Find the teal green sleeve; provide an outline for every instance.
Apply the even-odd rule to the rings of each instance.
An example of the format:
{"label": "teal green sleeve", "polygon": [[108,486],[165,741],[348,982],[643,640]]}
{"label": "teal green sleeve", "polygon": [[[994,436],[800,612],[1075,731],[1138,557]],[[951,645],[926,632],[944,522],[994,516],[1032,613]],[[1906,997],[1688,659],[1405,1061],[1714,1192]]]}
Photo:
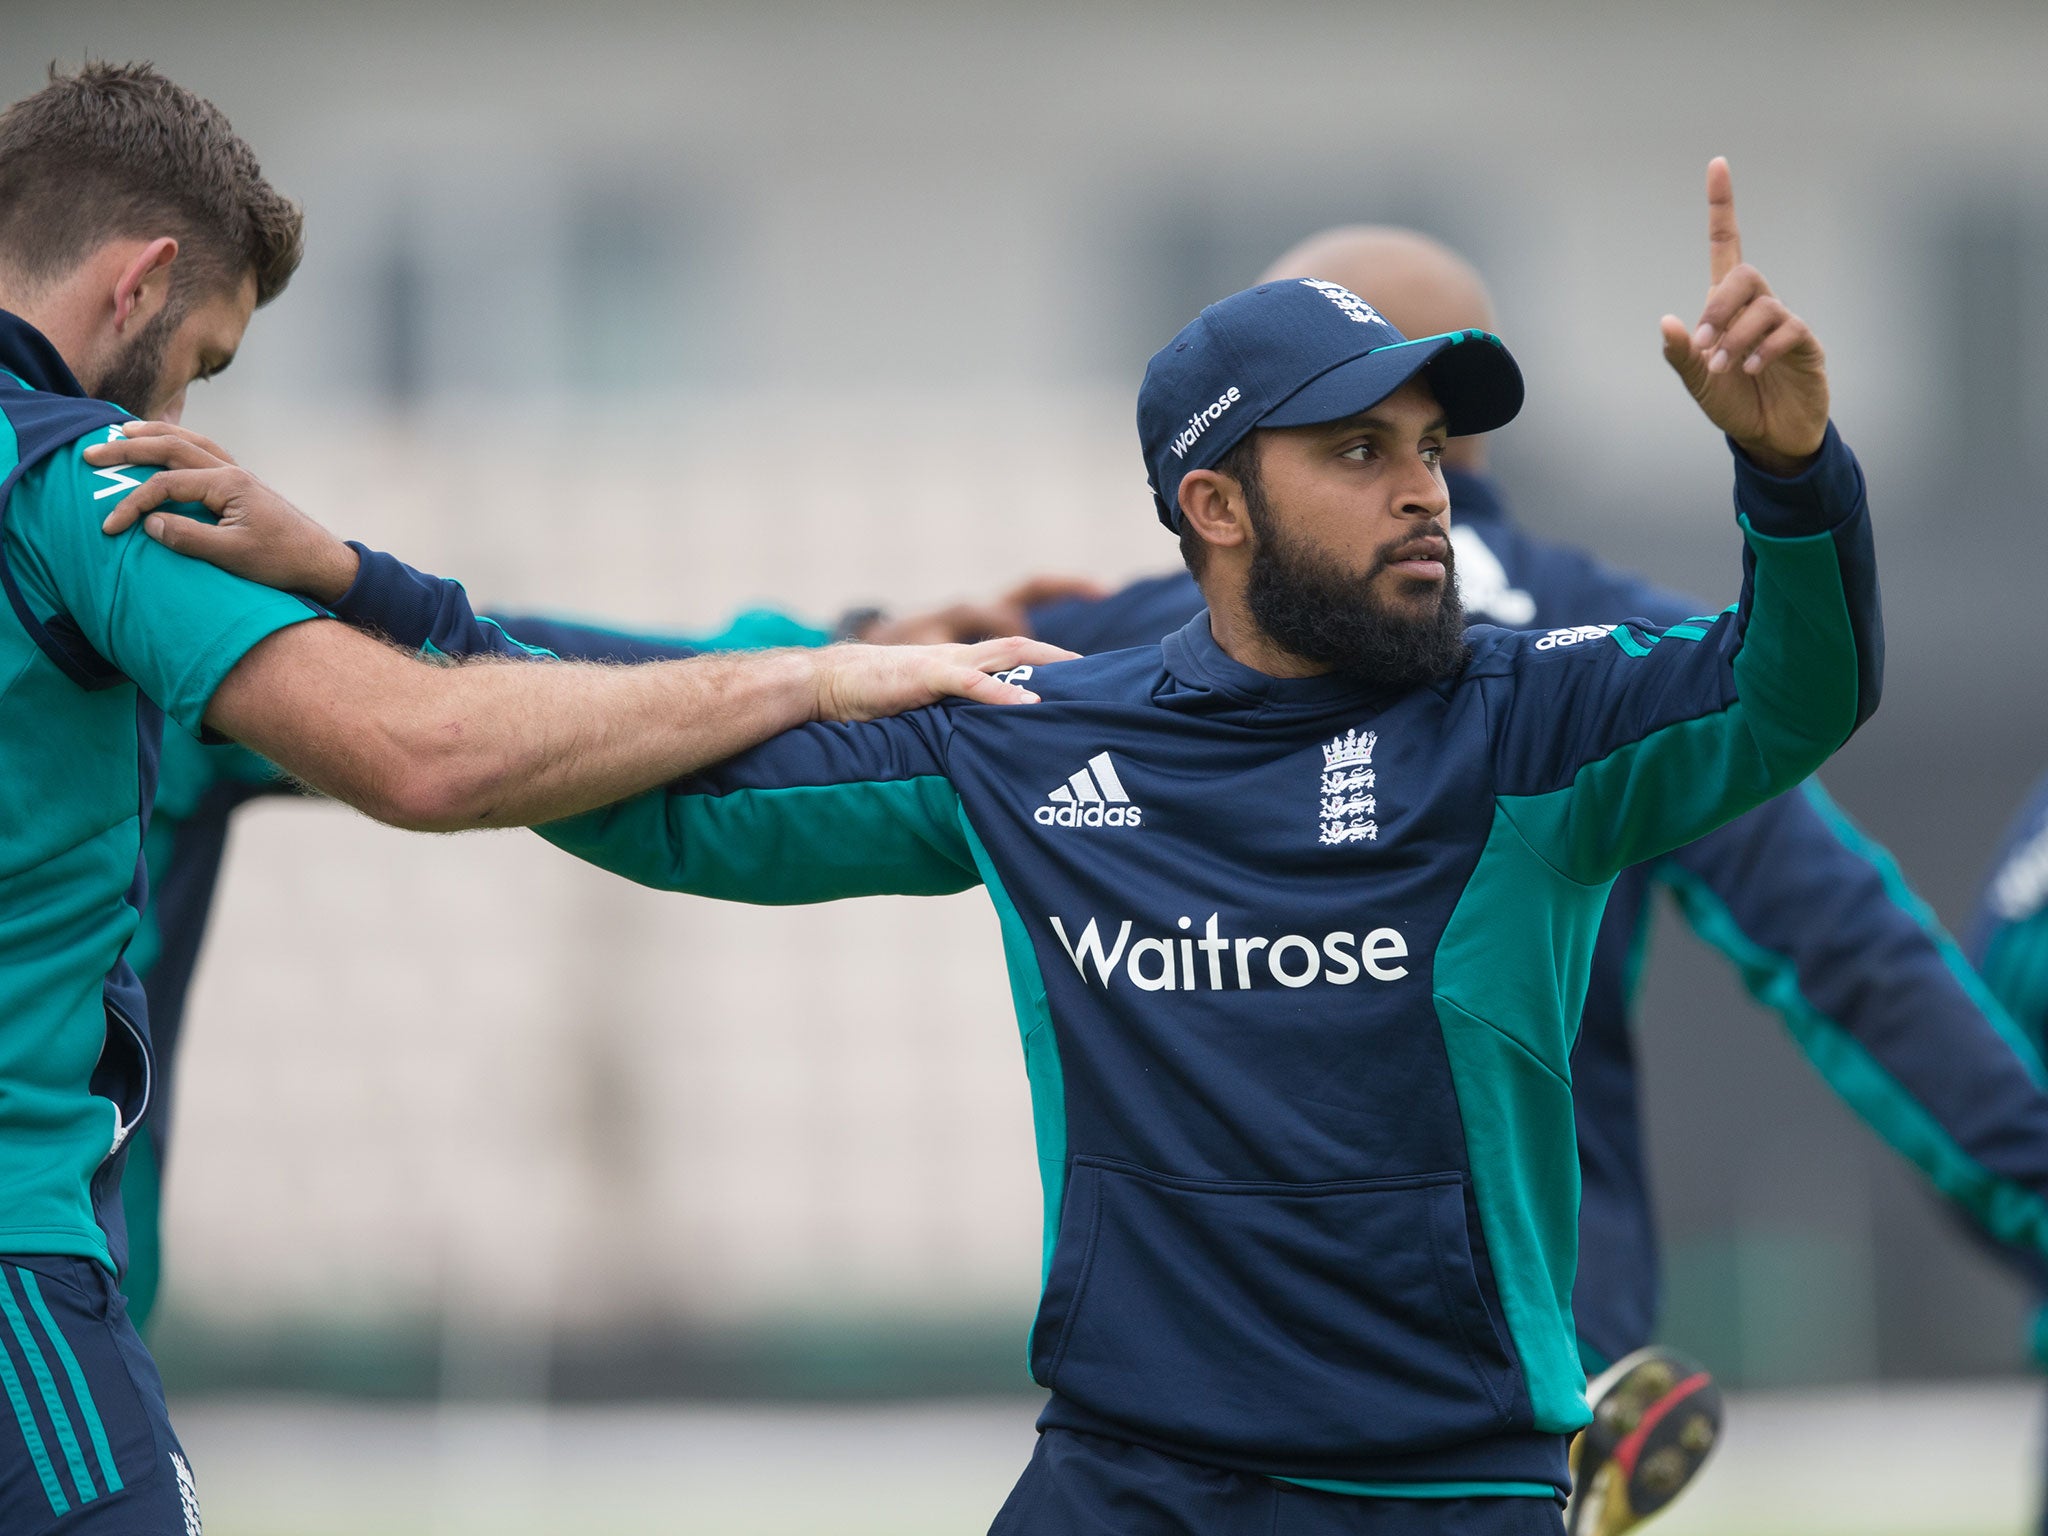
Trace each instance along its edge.
{"label": "teal green sleeve", "polygon": [[1787,480],[1767,475],[1738,458],[1736,499],[1746,544],[1744,587],[1737,605],[1658,630],[1628,623],[1518,637],[1506,645],[1515,679],[1495,737],[1500,810],[1526,845],[1568,881],[1602,885],[1622,869],[1685,844],[1806,779],[1844,742],[1877,704],[1884,649],[1862,471],[1830,427],[1823,454],[1807,472]]}
{"label": "teal green sleeve", "polygon": [[[187,731],[200,732],[206,708],[219,683],[255,644],[282,628],[317,616],[304,602],[165,549],[136,528],[113,538],[102,534],[99,524],[118,496],[147,478],[147,471],[125,470],[113,482],[83,463],[82,449],[107,437],[96,433],[57,453],[27,474],[13,494],[9,528],[23,546],[17,571],[31,600],[49,613],[67,614],[91,646]],[[205,517],[202,509],[173,506],[166,510]]]}
{"label": "teal green sleeve", "polygon": [[1778,480],[1737,461],[1737,501],[1749,553],[1743,599],[1730,610],[1654,630],[1631,624],[1577,626],[1540,635],[1474,630],[1468,680],[1485,691],[1495,754],[1496,811],[1485,843],[1437,945],[1433,996],[1459,1106],[1478,1216],[1539,1429],[1568,1433],[1589,1418],[1571,1308],[1579,1219],[1571,1056],[1608,889],[1620,869],[1696,838],[1802,778],[1845,738],[1876,700],[1881,642],[1860,471],[1830,428],[1822,455],[1805,475]]}
{"label": "teal green sleeve", "polygon": [[798,904],[877,894],[937,895],[969,889],[982,881],[967,837],[959,796],[946,776],[932,738],[933,710],[864,724],[803,726],[698,776],[615,805],[537,829],[545,839],[589,862],[650,887],[760,904]]}

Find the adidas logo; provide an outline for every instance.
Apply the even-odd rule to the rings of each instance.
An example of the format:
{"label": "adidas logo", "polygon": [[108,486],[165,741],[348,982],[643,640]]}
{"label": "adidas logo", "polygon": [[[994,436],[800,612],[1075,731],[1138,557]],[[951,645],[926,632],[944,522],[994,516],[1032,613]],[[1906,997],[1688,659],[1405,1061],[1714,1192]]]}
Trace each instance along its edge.
{"label": "adidas logo", "polygon": [[1050,793],[1047,803],[1034,811],[1034,820],[1041,825],[1074,826],[1141,826],[1141,808],[1132,804],[1107,751],[1090,758],[1087,765]]}

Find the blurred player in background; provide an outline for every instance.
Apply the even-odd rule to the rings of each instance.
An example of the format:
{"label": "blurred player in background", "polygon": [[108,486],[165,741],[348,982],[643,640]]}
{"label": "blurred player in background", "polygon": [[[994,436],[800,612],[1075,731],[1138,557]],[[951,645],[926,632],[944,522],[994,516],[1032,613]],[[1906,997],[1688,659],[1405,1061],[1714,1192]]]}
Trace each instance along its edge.
{"label": "blurred player in background", "polygon": [[138,411],[176,421],[191,383],[229,366],[255,309],[285,288],[303,248],[300,210],[265,181],[254,155],[218,111],[148,67],[89,64],[0,113],[0,701],[0,1532],[76,1536],[196,1536],[197,1490],[166,1410],[160,1380],[115,1287],[126,1254],[119,1193],[126,1154],[156,1088],[146,1000],[127,956],[146,897],[145,847],[165,722],[242,741],[321,790],[395,824],[436,830],[548,820],[659,783],[803,721],[915,706],[963,689],[994,702],[1029,702],[1028,692],[988,677],[984,668],[1066,653],[1026,642],[943,648],[844,647],[639,667],[438,667],[374,641],[277,592],[168,553],[147,536],[101,532],[110,497],[167,480],[85,460]]}
{"label": "blurred player in background", "polygon": [[[1697,935],[1729,958],[1756,999],[1777,1013],[1824,1079],[1887,1142],[1969,1215],[2048,1261],[2048,1101],[2040,1090],[2039,1023],[2048,1013],[2048,919],[1999,937],[1987,975],[2025,978],[2007,998],[2034,1025],[2030,1047],[1884,850],[1857,829],[1813,781],[1691,844],[1623,872],[1615,883],[1598,936],[1571,1072],[1582,1179],[1581,1250],[1572,1311],[1599,1421],[1581,1443],[1572,1530],[1610,1533],[1665,1505],[1698,1466],[1718,1411],[1698,1370],[1652,1345],[1660,1304],[1658,1240],[1642,1140],[1632,1017],[1656,889],[1668,890]],[[1518,628],[1593,630],[1632,617],[1670,627],[1711,606],[1661,589],[1576,548],[1532,533],[1513,517],[1499,483],[1487,473],[1487,439],[1454,438],[1444,451],[1461,596],[1472,619]],[[1365,295],[1409,335],[1493,326],[1492,304],[1478,273],[1456,253],[1412,230],[1353,226],[1315,235],[1277,260],[1265,277],[1332,280]],[[1183,571],[1138,582],[1105,600],[1064,600],[1033,610],[1030,632],[1086,654],[1144,643],[1188,621],[1203,605],[1193,578]],[[1626,1437],[1646,1419],[1674,1423],[1697,1442],[1657,1456]],[[2048,838],[2017,877],[2030,900],[2048,900]],[[2028,825],[2048,827],[2048,794]]]}
{"label": "blurred player in background", "polygon": [[[1665,355],[1736,449],[1736,495],[1754,573],[1738,605],[1659,628],[1624,623],[1532,633],[1464,626],[1440,458],[1448,438],[1500,426],[1520,406],[1521,379],[1496,339],[1474,328],[1408,341],[1358,295],[1328,280],[1275,281],[1212,306],[1152,360],[1138,410],[1161,519],[1178,532],[1207,604],[1165,642],[1034,673],[1046,703],[1026,713],[939,709],[869,726],[803,730],[639,799],[542,829],[567,850],[653,886],[771,904],[988,886],[1001,916],[1034,1103],[1046,1197],[1046,1282],[1032,1348],[1034,1375],[1052,1391],[1037,1452],[995,1528],[1006,1533],[1554,1532],[1567,1478],[1564,1438],[1589,1420],[1569,1304],[1579,1217],[1568,1059],[1611,880],[1802,780],[1876,706],[1881,646],[1861,472],[1830,426],[1820,347],[1739,256],[1724,165],[1710,176],[1713,284],[1696,334],[1666,318]],[[220,528],[149,514],[152,537],[312,595],[406,643],[452,654],[518,654],[500,629],[471,619],[461,591],[325,534],[186,433],[145,427],[94,460],[173,465],[179,490],[223,510]],[[1616,1463],[1697,1462],[1698,1401],[1675,1383],[1612,1448]],[[151,513],[168,489],[141,488],[110,524]]]}
{"label": "blurred player in background", "polygon": [[[1970,951],[1986,982],[2022,1030],[2037,1073],[2048,1041],[2048,778],[2036,784],[2007,833],[1979,902],[1970,935]],[[2035,1364],[2048,1369],[2048,1261],[2038,1249],[2003,1244],[1998,1249],[2031,1285],[2039,1299],[2030,1338]],[[2048,1478],[2044,1478],[2037,1529],[2048,1536]],[[1996,1228],[1980,1221],[1976,1230],[1997,1237]]]}

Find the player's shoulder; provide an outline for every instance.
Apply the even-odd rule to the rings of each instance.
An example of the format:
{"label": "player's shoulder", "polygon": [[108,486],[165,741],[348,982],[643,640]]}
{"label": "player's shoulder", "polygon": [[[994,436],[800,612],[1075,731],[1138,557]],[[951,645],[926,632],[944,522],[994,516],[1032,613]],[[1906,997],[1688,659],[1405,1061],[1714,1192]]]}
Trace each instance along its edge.
{"label": "player's shoulder", "polygon": [[10,470],[16,466],[40,467],[53,461],[85,467],[79,456],[87,446],[108,441],[130,414],[106,402],[30,387],[10,373],[0,369],[0,411],[12,439]]}
{"label": "player's shoulder", "polygon": [[[16,480],[8,499],[9,510],[27,519],[54,519],[57,527],[94,529],[118,499],[141,484],[155,470],[128,466],[96,468],[84,459],[86,449],[119,438],[120,422],[109,418],[113,408],[94,402],[30,391],[27,406],[0,393],[14,436],[14,461],[7,470]],[[56,409],[40,403],[55,402]]]}
{"label": "player's shoulder", "polygon": [[1102,652],[1067,661],[1016,668],[1000,675],[1038,694],[1042,702],[1144,702],[1151,698],[1165,669],[1160,645],[1155,642],[1126,649]]}

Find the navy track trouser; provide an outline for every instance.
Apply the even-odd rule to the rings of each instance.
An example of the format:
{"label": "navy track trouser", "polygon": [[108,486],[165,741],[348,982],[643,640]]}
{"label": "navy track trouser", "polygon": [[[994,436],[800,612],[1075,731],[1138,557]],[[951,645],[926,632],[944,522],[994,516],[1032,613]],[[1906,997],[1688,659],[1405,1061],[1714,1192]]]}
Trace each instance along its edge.
{"label": "navy track trouser", "polygon": [[0,1531],[10,1536],[201,1536],[198,1502],[190,1468],[171,1428],[156,1367],[131,1324],[112,1274],[90,1260],[45,1256],[0,1257]]}
{"label": "navy track trouser", "polygon": [[1042,1432],[1030,1463],[991,1528],[989,1536],[1562,1536],[1562,1510],[1555,1501],[1532,1497],[1486,1497],[1435,1499],[1380,1499],[1319,1492],[1257,1476],[1195,1464],[1126,1443],[1053,1428]]}

